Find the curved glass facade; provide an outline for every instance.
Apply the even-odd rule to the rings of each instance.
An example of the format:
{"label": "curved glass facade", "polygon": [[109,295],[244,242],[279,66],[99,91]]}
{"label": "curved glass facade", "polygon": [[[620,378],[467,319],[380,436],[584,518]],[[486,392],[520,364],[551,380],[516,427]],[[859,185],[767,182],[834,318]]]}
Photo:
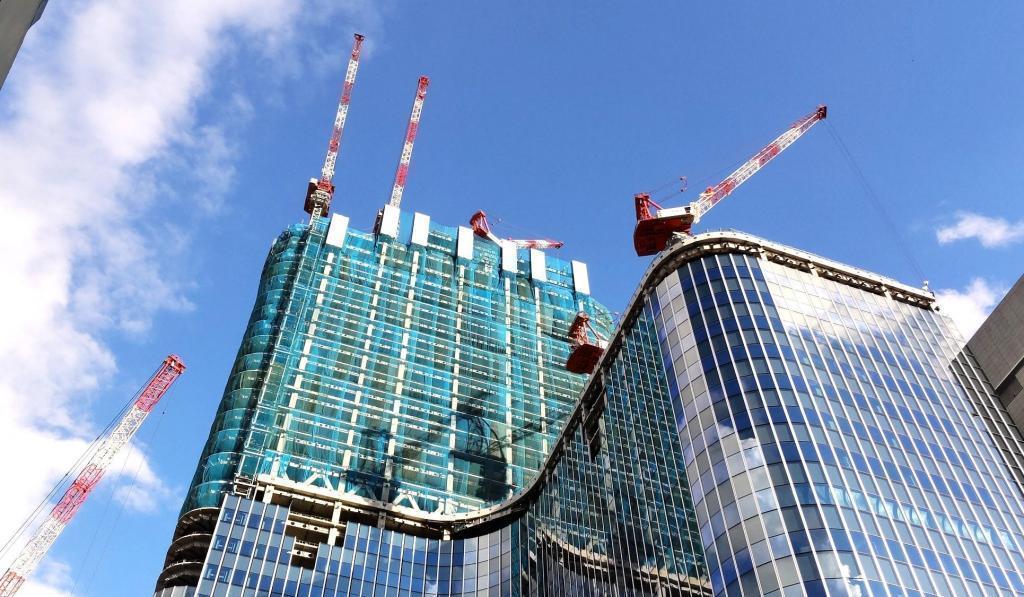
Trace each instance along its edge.
{"label": "curved glass facade", "polygon": [[[954,367],[972,368],[949,324],[937,311],[896,297],[884,283],[777,254],[774,259],[739,245],[735,251],[696,257],[665,277],[651,296],[659,308],[659,328],[670,377],[677,422],[715,594],[774,595],[995,595],[1024,593],[1024,512],[1020,488],[971,397],[1008,430],[1006,414],[982,383],[968,390],[958,380]],[[1018,433],[1005,435],[1022,453]]]}
{"label": "curved glass facade", "polygon": [[280,375],[281,359],[270,350],[271,346],[282,342],[282,334],[293,325],[294,313],[289,314],[288,303],[294,290],[294,282],[300,273],[300,266],[309,258],[308,235],[304,226],[295,225],[283,232],[272,246],[264,266],[253,309],[212,426],[208,441],[200,457],[197,469],[182,508],[182,514],[201,507],[219,507],[223,497],[229,490],[243,452],[245,437],[253,418],[253,408],[259,400],[261,391],[267,384],[279,390],[281,383]]}
{"label": "curved glass facade", "polygon": [[411,242],[412,216],[397,227],[397,239],[347,230],[342,240],[328,244],[326,219],[315,230],[299,224],[288,229],[276,240],[266,260],[254,308],[183,511],[218,505],[233,478],[270,475],[429,512],[452,513],[471,511],[505,500],[531,480],[568,415],[583,380],[561,367],[570,350],[565,332],[578,310],[591,312],[607,333],[611,322],[606,309],[576,287],[572,263],[520,251],[512,268],[502,266],[501,248],[488,241],[477,241],[468,253],[457,253],[458,229],[429,224],[422,243]]}
{"label": "curved glass facade", "polygon": [[[674,595],[681,596],[708,595],[710,586],[692,504],[689,500],[679,437],[675,432],[669,389],[665,382],[652,309],[640,312],[570,417],[541,476],[522,493],[486,516],[426,522],[418,531],[398,530],[394,519],[378,524],[315,515],[316,504],[331,494],[317,490],[300,491],[290,486],[261,493],[258,501],[229,494],[221,508],[197,589],[186,592],[168,588],[159,597],[179,596],[276,595],[310,597],[345,595]],[[311,543],[298,526],[313,522],[334,528],[325,541]]]}

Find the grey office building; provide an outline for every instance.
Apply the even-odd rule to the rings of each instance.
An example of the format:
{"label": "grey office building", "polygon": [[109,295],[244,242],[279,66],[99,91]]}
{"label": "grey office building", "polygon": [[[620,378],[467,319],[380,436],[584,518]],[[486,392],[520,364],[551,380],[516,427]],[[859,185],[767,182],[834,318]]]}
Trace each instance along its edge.
{"label": "grey office building", "polygon": [[1021,277],[968,342],[967,346],[988,378],[1001,402],[1018,426],[1024,425],[1024,277]]}

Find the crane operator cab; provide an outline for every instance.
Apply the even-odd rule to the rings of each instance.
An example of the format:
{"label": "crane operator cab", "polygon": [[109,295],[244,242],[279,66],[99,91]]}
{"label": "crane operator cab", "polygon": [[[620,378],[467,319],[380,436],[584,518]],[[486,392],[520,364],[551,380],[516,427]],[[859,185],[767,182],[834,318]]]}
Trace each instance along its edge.
{"label": "crane operator cab", "polygon": [[[690,234],[690,230],[696,219],[689,205],[676,208],[663,209],[651,200],[647,193],[641,193],[634,196],[637,221],[633,237],[635,250],[638,256],[645,256],[655,254],[663,250],[674,233]],[[651,213],[652,205],[658,210],[655,215]]]}

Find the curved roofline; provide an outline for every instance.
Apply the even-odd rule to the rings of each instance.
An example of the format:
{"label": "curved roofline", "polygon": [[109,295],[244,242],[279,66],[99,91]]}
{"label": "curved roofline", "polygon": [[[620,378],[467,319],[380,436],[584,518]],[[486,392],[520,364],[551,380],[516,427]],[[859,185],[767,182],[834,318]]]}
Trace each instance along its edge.
{"label": "curved roofline", "polygon": [[622,343],[623,331],[638,317],[643,306],[642,299],[670,273],[686,263],[707,255],[734,253],[748,254],[918,307],[932,310],[936,309],[934,294],[864,270],[738,231],[725,230],[702,233],[694,236],[677,235],[663,251],[651,262],[630,299],[622,318],[611,335],[607,347],[584,386],[581,394],[545,461],[530,484],[504,502],[470,512],[455,514],[437,514],[385,503],[261,474],[258,480],[268,485],[324,499],[338,500],[354,508],[392,515],[394,522],[414,532],[416,527],[459,536],[472,536],[485,532],[526,511],[532,498],[541,490],[548,476],[558,462],[568,437],[575,432],[584,415],[598,397],[602,387],[601,373],[617,352]]}

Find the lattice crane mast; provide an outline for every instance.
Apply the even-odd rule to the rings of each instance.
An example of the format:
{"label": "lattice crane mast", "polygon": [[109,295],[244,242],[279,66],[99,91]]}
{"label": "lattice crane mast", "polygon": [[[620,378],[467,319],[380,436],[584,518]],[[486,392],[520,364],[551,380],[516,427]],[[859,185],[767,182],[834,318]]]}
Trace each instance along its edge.
{"label": "lattice crane mast", "polygon": [[[673,233],[690,234],[691,227],[698,222],[703,215],[803,135],[817,122],[826,118],[827,108],[822,104],[813,112],[803,117],[718,184],[703,191],[696,200],[685,206],[672,208],[662,208],[653,201],[647,193],[638,194],[634,197],[637,222],[634,234],[634,247],[639,256],[651,255],[664,249]],[[657,208],[656,214],[651,214],[651,207]]]}
{"label": "lattice crane mast", "polygon": [[0,597],[10,597],[15,595],[103,477],[106,470],[123,447],[129,443],[155,405],[164,395],[173,383],[185,371],[185,366],[178,356],[170,355],[163,362],[158,370],[142,389],[134,403],[105,438],[101,440],[89,461],[49,514],[0,580]]}
{"label": "lattice crane mast", "polygon": [[541,239],[507,239],[503,240],[497,237],[492,231],[485,212],[479,210],[471,217],[470,222],[471,228],[477,236],[491,240],[500,246],[504,243],[512,243],[518,248],[547,249],[555,249],[563,247],[564,243],[560,241]]}
{"label": "lattice crane mast", "polygon": [[319,217],[327,215],[335,188],[333,184],[336,163],[350,102],[352,90],[354,86],[359,64],[359,59],[364,36],[357,33],[354,37],[354,41],[337,110],[334,124],[320,178],[316,179],[310,179],[304,206],[304,210],[311,215],[311,223],[315,222]]}
{"label": "lattice crane mast", "polygon": [[422,75],[419,79],[410,117],[407,128],[400,160],[397,168],[392,192],[389,203],[393,207],[400,207],[411,161],[415,139],[418,132],[419,123],[426,94],[429,83],[429,78]]}

